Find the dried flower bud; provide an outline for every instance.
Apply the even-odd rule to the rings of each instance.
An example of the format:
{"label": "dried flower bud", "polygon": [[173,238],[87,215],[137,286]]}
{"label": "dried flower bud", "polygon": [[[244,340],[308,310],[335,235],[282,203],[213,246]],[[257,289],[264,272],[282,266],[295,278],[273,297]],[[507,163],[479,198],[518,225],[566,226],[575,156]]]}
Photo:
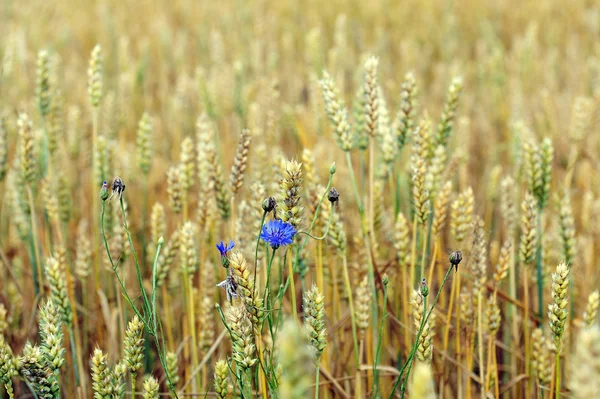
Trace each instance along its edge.
{"label": "dried flower bud", "polygon": [[262,206],[263,210],[268,213],[269,212],[274,211],[274,210],[276,206],[276,200],[274,197],[270,196],[263,201]]}
{"label": "dried flower bud", "polygon": [[328,196],[328,200],[333,204],[338,203],[340,194],[339,193],[336,189],[332,187],[329,192]]}
{"label": "dried flower bud", "polygon": [[114,196],[118,196],[119,198],[120,199],[126,187],[124,183],[121,178],[117,176],[117,177],[114,178],[112,186],[112,192],[111,197]]}
{"label": "dried flower bud", "polygon": [[454,266],[455,266],[455,269],[457,272],[458,266],[462,260],[462,255],[461,251],[455,251],[450,254],[449,259],[450,263]]}

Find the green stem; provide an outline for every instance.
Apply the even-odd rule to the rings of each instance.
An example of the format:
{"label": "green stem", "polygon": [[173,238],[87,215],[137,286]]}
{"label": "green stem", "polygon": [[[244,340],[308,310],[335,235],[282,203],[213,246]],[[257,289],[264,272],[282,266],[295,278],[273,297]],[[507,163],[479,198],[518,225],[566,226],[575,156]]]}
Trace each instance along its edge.
{"label": "green stem", "polygon": [[[396,390],[409,363],[411,363],[416,352],[421,334],[424,326],[427,322],[435,307],[438,301],[443,288],[454,266],[451,264],[445,275],[441,285],[437,293],[430,310],[423,319],[414,344],[405,364],[403,366],[395,382],[391,393],[388,399],[393,399]],[[407,374],[407,376],[405,380],[409,379]]]}
{"label": "green stem", "polygon": [[[401,398],[404,398],[405,393],[411,370],[412,370],[413,361],[411,357],[411,361],[407,362],[408,366],[406,373],[406,376],[401,387]],[[414,345],[412,355],[414,356],[418,347],[420,338],[420,335],[418,335]],[[423,304],[423,309],[424,315],[427,311],[427,299],[428,298],[424,297]],[[423,318],[420,325],[419,334],[423,330],[426,323],[425,317]]]}
{"label": "green stem", "polygon": [[36,288],[36,297],[39,293],[40,289],[40,282],[43,287],[43,278],[38,248],[36,236],[37,237],[36,229],[35,212],[33,196],[31,187],[27,186],[26,188],[29,201],[30,211],[30,224],[31,222],[30,236],[31,244],[34,256],[36,266],[38,281]]}
{"label": "green stem", "polygon": [[320,208],[328,193],[332,185],[333,173],[330,173],[328,183],[324,193],[321,197],[315,211],[311,224],[306,232],[299,232],[296,234],[305,234],[306,236],[299,250],[296,254],[297,255],[294,261],[296,269],[299,264],[300,260],[299,253],[304,249],[308,242],[308,238],[312,238],[316,240],[323,240],[326,236],[329,230],[332,221],[333,209],[331,210],[328,224],[323,236],[319,238],[311,235],[310,233],[314,227],[318,218]]}
{"label": "green stem", "polygon": [[143,301],[148,311],[148,314],[151,314],[150,306],[150,302],[145,291],[143,281],[141,274],[140,268],[140,264],[133,244],[130,232],[128,228],[127,220],[124,207],[122,196],[120,196],[120,204],[123,218],[123,222],[128,239],[130,246],[132,252],[134,257],[136,269],[136,273],[138,280],[138,282],[143,299]]}
{"label": "green stem", "polygon": [[130,378],[131,376],[131,397],[134,398],[135,398],[136,392],[135,394],[136,388],[136,373],[131,373]]}
{"label": "green stem", "polygon": [[[272,322],[272,315],[270,309],[271,309],[270,300],[270,279],[272,267],[272,263],[274,259],[275,255],[276,248],[273,248],[271,257],[268,262],[267,269],[267,278],[265,284],[265,289],[263,295],[265,305],[268,306],[267,312],[267,317],[270,321],[270,325]],[[263,323],[261,323],[261,332],[262,330]]]}
{"label": "green stem", "polygon": [[537,237],[536,260],[537,283],[538,299],[538,316],[543,319],[543,292],[544,284],[542,274],[542,238],[541,219],[541,215],[542,211],[541,209],[538,210],[537,225]]}
{"label": "green stem", "polygon": [[355,194],[356,199],[359,212],[360,213],[363,224],[364,224],[364,211],[361,199],[359,193],[354,173],[351,157],[349,152],[345,152],[350,178]]}
{"label": "green stem", "polygon": [[[124,220],[124,225],[134,257],[136,261],[136,267],[138,274],[138,279],[142,293],[143,305],[144,312],[148,315],[148,318],[144,317],[134,304],[127,291],[122,280],[118,274],[117,270],[117,266],[114,262],[110,252],[104,228],[105,202],[103,199],[100,225],[105,248],[114,273],[121,287],[123,295],[136,314],[144,324],[147,331],[154,339],[160,362],[163,368],[169,389],[174,397],[179,398],[169,374],[166,362],[166,352],[164,340],[164,334],[161,321],[157,316],[155,302],[156,280],[156,274],[157,262],[162,244],[159,244],[155,257],[155,261],[153,267],[153,279],[152,284],[153,288],[152,299],[152,303],[149,302],[139,274],[139,264],[127,225],[126,220]],[[123,202],[121,198],[121,208],[125,219]]]}
{"label": "green stem", "polygon": [[[315,240],[320,241],[326,238],[327,235],[331,225],[333,217],[333,208],[329,216],[328,223],[324,232],[322,236],[321,237],[317,237],[312,235],[308,232],[306,232],[302,231],[297,233],[298,235],[303,234],[307,235],[307,239],[311,238]],[[303,249],[303,245],[297,252],[298,253]],[[297,259],[300,259],[298,254]]]}
{"label": "green stem", "polygon": [[253,297],[255,297],[256,287],[256,276],[258,264],[258,249],[259,247],[261,234],[264,223],[267,213],[267,211],[264,211],[262,217],[260,226],[256,241],[254,263],[254,280]]}
{"label": "green stem", "polygon": [[555,399],[559,399],[560,397],[561,374],[560,362],[560,349],[556,351],[555,359],[556,373],[556,380],[555,395]]}
{"label": "green stem", "polygon": [[320,362],[319,364],[317,360],[316,370],[315,383],[315,399],[319,399],[319,389],[320,367]]}
{"label": "green stem", "polygon": [[34,253],[35,253],[33,240],[33,236],[30,232],[29,249],[29,255],[32,272],[34,287],[35,297],[38,297],[40,293],[39,281],[37,271],[37,266],[36,259]]}
{"label": "green stem", "polygon": [[105,202],[103,199],[102,203],[101,222],[100,220],[101,230],[102,236],[107,254],[112,267],[113,272],[115,275],[122,289],[125,298],[138,316],[147,326],[147,321],[146,319],[137,308],[128,294],[122,280],[118,274],[117,270],[117,266],[114,262],[111,254],[109,248],[107,240],[105,233],[104,223],[105,207]]}
{"label": "green stem", "polygon": [[[382,317],[378,337],[377,347],[375,359],[373,367],[375,387],[372,397],[377,398],[378,397],[380,382],[379,375],[379,371],[377,367],[379,363],[382,341],[383,329],[385,320],[389,314],[385,313]],[[384,283],[384,288],[383,311],[385,312],[387,308],[388,291],[387,290],[387,283]]]}
{"label": "green stem", "polygon": [[79,363],[77,358],[77,354],[75,342],[75,338],[74,336],[72,327],[69,326],[68,329],[70,343],[72,355],[72,358],[75,378],[77,386],[79,386],[80,382],[79,371]]}

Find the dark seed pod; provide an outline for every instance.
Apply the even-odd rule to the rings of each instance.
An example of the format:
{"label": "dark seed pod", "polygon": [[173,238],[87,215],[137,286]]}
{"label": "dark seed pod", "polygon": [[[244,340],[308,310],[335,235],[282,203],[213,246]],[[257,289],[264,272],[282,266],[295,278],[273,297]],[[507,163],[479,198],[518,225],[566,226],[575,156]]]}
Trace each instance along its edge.
{"label": "dark seed pod", "polygon": [[263,202],[262,205],[263,210],[268,213],[274,210],[276,206],[276,202],[275,198],[271,196],[271,197],[266,198]]}
{"label": "dark seed pod", "polygon": [[119,198],[120,199],[126,187],[124,183],[121,178],[117,176],[117,177],[114,178],[112,185],[112,193],[111,197],[114,196],[118,196]]}
{"label": "dark seed pod", "polygon": [[328,195],[328,200],[333,204],[338,203],[340,194],[339,193],[336,189],[332,187],[329,192]]}
{"label": "dark seed pod", "polygon": [[459,263],[462,261],[462,255],[461,251],[455,251],[450,254],[449,259],[450,263],[454,266],[455,266],[456,271],[457,271]]}

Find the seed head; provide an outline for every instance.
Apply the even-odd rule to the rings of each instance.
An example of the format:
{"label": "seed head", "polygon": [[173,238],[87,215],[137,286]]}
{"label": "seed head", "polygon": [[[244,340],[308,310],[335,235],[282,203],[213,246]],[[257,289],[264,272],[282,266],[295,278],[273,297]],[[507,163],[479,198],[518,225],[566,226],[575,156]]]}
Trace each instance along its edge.
{"label": "seed head", "polygon": [[455,271],[457,271],[459,265],[463,258],[462,256],[462,252],[460,251],[455,251],[450,254],[449,259],[450,263],[455,267]]}
{"label": "seed head", "polygon": [[101,45],[96,45],[92,51],[88,69],[88,91],[91,103],[94,108],[98,107],[102,98],[103,94],[103,59]]}
{"label": "seed head", "polygon": [[339,193],[334,187],[332,187],[329,192],[328,195],[328,199],[332,204],[333,205],[337,203],[338,203],[340,194]]}
{"label": "seed head", "polygon": [[129,323],[125,334],[124,347],[124,363],[132,374],[136,374],[142,366],[143,360],[144,339],[143,336],[144,324],[139,319],[136,314],[133,319]]}
{"label": "seed head", "polygon": [[262,207],[264,211],[268,213],[274,211],[277,203],[275,198],[272,196],[271,196],[267,198],[262,202]]}

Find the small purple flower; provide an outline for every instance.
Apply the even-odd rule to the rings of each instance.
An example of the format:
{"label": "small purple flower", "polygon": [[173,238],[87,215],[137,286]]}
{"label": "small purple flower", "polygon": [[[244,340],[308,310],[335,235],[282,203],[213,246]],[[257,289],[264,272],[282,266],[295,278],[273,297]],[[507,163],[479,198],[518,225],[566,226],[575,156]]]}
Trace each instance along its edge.
{"label": "small purple flower", "polygon": [[263,227],[260,237],[274,249],[291,244],[293,242],[293,238],[296,233],[295,227],[288,223],[278,219],[267,222]]}
{"label": "small purple flower", "polygon": [[228,252],[233,249],[235,244],[234,243],[231,239],[229,245],[225,244],[222,240],[218,245],[217,243],[216,247],[219,251],[220,252],[222,265],[225,267],[229,267],[229,262],[227,256]]}
{"label": "small purple flower", "polygon": [[102,200],[102,201],[106,201],[108,199],[109,195],[107,182],[105,181],[104,181],[100,192],[100,196]]}

